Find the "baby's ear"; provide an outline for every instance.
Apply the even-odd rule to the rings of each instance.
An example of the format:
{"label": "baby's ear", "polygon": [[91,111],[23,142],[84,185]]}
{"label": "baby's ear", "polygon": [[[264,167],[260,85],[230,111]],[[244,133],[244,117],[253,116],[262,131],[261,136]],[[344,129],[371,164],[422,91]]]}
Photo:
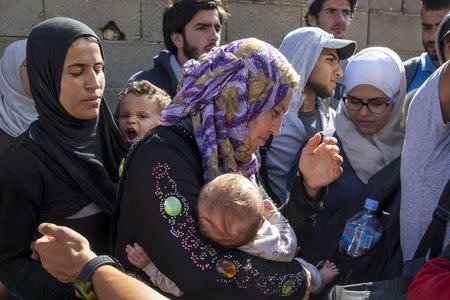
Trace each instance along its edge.
{"label": "baby's ear", "polygon": [[273,203],[270,199],[263,199],[263,204],[264,210],[263,215],[266,220],[269,220],[277,211],[277,209]]}
{"label": "baby's ear", "polygon": [[273,203],[270,199],[263,199],[263,204],[265,209],[267,210],[271,210],[276,209],[275,205]]}

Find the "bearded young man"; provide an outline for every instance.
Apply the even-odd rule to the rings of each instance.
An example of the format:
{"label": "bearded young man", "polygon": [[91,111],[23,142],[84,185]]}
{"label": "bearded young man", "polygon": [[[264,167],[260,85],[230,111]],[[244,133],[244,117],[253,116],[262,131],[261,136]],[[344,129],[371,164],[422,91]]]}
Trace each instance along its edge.
{"label": "bearded young man", "polygon": [[421,13],[422,41],[425,51],[420,56],[412,58],[404,62],[407,80],[407,92],[419,88],[428,78],[441,64],[440,64],[436,50],[436,43],[435,38],[437,29],[444,16],[450,11],[450,0],[422,0]]}
{"label": "bearded young man", "polygon": [[164,42],[167,49],[162,51],[159,55],[154,57],[154,66],[152,69],[140,71],[132,76],[128,81],[143,80],[147,80],[158,87],[164,90],[172,97],[176,94],[178,82],[181,80],[182,76],[181,70],[184,63],[190,59],[197,59],[201,54],[209,52],[214,47],[219,46],[222,26],[226,23],[228,15],[227,9],[222,0],[172,0],[170,5],[165,10],[163,16],[163,28]]}
{"label": "bearded young man", "polygon": [[[338,39],[342,39],[345,35],[351,23],[356,6],[357,0],[307,0],[308,10],[304,18],[306,25],[313,27],[318,27],[331,34]],[[331,107],[336,109],[343,95],[344,87],[342,78],[338,79],[333,97],[331,99]],[[346,60],[340,60],[340,68],[344,71],[348,61]]]}

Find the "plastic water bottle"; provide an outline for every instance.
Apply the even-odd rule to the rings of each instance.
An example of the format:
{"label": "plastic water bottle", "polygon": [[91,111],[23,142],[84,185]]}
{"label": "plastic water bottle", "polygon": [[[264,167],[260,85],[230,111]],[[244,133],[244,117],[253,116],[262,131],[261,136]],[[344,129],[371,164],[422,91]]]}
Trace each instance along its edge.
{"label": "plastic water bottle", "polygon": [[364,210],[354,215],[354,216],[347,220],[346,224],[339,246],[341,253],[343,253],[353,257],[359,257],[374,245],[380,238],[382,233],[382,227],[376,215],[376,212],[379,204],[377,200],[367,198],[364,206]]}

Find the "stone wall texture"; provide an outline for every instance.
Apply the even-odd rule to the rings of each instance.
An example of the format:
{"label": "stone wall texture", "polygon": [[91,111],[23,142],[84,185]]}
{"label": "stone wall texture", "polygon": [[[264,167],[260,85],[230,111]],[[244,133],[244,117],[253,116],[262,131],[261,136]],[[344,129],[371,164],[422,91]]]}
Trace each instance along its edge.
{"label": "stone wall texture", "polygon": [[[104,41],[106,61],[107,90],[106,96],[111,106],[115,107],[117,93],[131,75],[140,70],[151,68],[153,64],[153,57],[164,48],[162,30],[162,12],[168,0],[13,0],[0,0],[0,55],[8,44],[18,39],[25,38],[33,26],[46,19],[58,16],[64,16],[77,19],[87,24],[101,36],[101,31],[109,21],[114,21],[125,35],[125,39],[118,41]],[[357,40],[359,50],[369,46],[386,46],[392,48],[404,59],[415,56],[422,51],[420,17],[420,0],[359,0],[357,8],[346,38]],[[223,28],[222,43],[245,37],[257,37],[278,46],[288,32],[304,25],[303,16],[307,11],[306,0],[228,0],[230,16],[229,21]]]}

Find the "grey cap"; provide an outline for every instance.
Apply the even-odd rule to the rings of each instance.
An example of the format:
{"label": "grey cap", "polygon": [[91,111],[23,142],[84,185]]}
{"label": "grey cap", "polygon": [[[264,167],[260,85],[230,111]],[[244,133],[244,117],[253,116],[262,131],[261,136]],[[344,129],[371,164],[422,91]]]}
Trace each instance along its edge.
{"label": "grey cap", "polygon": [[316,0],[307,0],[308,10],[309,8],[315,1]]}
{"label": "grey cap", "polygon": [[351,40],[342,39],[330,38],[326,43],[324,47],[325,48],[336,49],[338,55],[340,60],[344,60],[350,58],[354,53],[356,49],[356,42]]}

